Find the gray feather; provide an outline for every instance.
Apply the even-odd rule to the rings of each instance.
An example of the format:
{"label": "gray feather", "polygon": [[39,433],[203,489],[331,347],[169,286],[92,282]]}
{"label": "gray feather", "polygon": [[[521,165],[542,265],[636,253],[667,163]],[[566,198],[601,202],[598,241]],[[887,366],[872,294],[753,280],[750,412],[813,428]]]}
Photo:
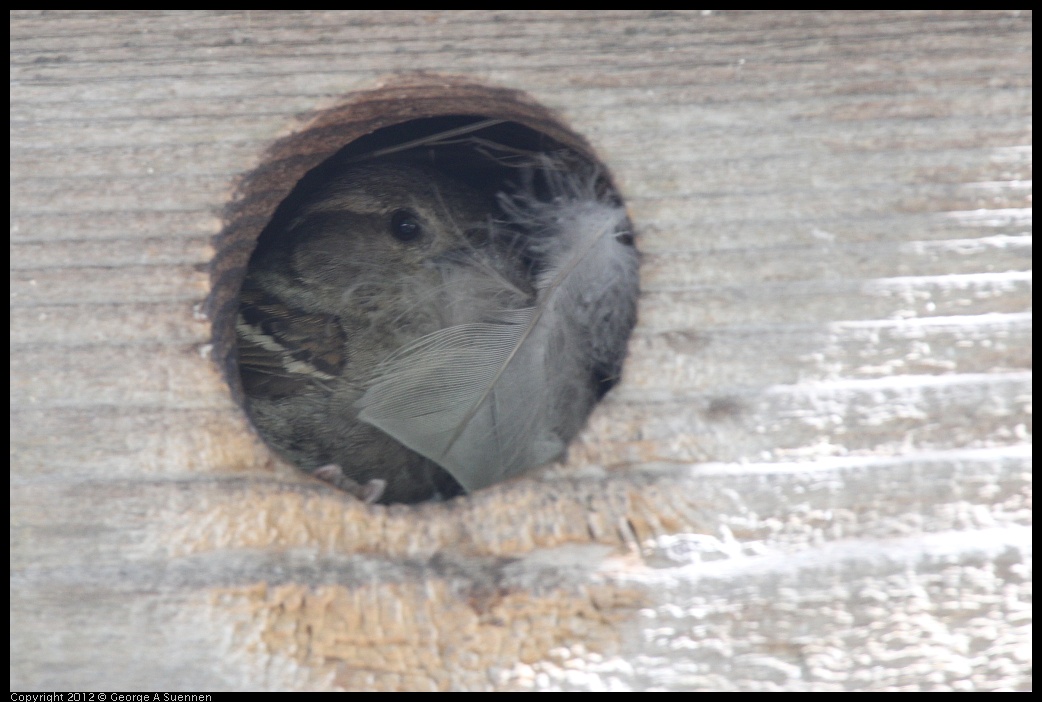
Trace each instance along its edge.
{"label": "gray feather", "polygon": [[[607,368],[617,377],[627,338],[634,322],[637,287],[637,258],[623,208],[597,198],[594,177],[544,172],[551,194],[550,200],[539,199],[531,182],[518,194],[499,196],[507,227],[522,232],[521,246],[532,265],[536,304],[518,308],[519,295],[490,295],[480,321],[473,321],[473,309],[460,324],[450,313],[448,325],[397,350],[379,366],[359,403],[359,419],[374,425],[408,447],[444,467],[469,492],[559,459],[599,398],[596,375]],[[446,289],[477,289],[502,285],[488,268],[457,266],[452,276],[489,276],[484,281],[446,285]]]}

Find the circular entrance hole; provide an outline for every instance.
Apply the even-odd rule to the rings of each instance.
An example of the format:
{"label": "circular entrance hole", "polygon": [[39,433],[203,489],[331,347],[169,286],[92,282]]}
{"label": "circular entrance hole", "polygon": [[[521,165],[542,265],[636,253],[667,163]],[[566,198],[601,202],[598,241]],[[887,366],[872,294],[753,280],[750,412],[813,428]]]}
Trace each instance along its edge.
{"label": "circular entrance hole", "polygon": [[369,501],[404,502],[451,498],[560,460],[598,401],[618,382],[636,312],[638,259],[630,223],[609,174],[586,143],[543,109],[514,92],[459,85],[376,91],[317,118],[309,128],[273,147],[272,157],[245,182],[220,242],[212,304],[216,348],[232,390],[261,436],[281,457]]}

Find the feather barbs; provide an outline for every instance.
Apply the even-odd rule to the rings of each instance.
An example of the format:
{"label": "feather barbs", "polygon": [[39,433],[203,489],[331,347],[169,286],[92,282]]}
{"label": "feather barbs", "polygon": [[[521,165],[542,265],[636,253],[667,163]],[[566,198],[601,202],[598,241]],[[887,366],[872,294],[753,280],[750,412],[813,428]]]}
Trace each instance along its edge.
{"label": "feather barbs", "polygon": [[[623,208],[597,197],[594,178],[546,169],[541,171],[550,195],[547,199],[537,194],[532,171],[526,172],[519,191],[498,196],[503,219],[494,225],[520,231],[522,253],[531,263],[536,305],[519,309],[505,308],[495,296],[489,297],[481,322],[452,323],[399,349],[377,368],[364,396],[357,403],[360,419],[383,430],[408,447],[442,466],[469,492],[557,460],[599,397],[592,380],[598,348],[613,348],[618,366],[635,316],[637,258],[634,248],[619,237],[629,231]],[[603,305],[623,304],[621,323],[605,329]],[[594,337],[611,335],[609,343]]]}

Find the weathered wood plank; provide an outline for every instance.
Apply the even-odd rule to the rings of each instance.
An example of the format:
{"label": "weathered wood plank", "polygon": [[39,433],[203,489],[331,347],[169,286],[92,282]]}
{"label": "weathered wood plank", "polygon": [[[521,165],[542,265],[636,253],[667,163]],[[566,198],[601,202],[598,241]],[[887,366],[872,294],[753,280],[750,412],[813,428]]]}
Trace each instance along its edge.
{"label": "weathered wood plank", "polygon": [[[395,11],[194,12],[18,11],[11,14],[11,689],[1030,689],[1031,420],[1032,22],[1031,12]],[[640,318],[623,382],[596,413],[564,466],[448,504],[369,508],[313,482],[273,458],[251,431],[212,357],[211,269],[239,186],[266,159],[288,158],[283,140],[383,85],[423,85],[429,93],[462,81],[526,92],[590,141],[624,194],[643,255]],[[240,228],[261,227],[291,162],[256,189]],[[337,140],[335,130],[299,156],[317,158]]]}

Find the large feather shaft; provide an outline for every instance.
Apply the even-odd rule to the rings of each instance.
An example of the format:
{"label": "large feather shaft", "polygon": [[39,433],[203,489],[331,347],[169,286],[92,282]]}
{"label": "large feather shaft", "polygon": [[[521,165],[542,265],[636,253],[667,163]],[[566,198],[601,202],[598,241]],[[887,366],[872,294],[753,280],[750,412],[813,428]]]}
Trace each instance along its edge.
{"label": "large feather shaft", "polygon": [[[523,308],[502,307],[511,296],[491,296],[479,321],[449,322],[448,326],[402,347],[380,365],[360,402],[360,419],[376,426],[405,445],[441,465],[469,492],[558,459],[598,398],[595,369],[601,367],[605,347],[618,357],[632,324],[636,285],[636,254],[630,242],[619,240],[627,224],[621,207],[596,199],[593,187],[574,176],[555,176],[550,183],[553,199],[544,201],[529,192],[500,199],[510,226],[523,232],[525,254],[533,262],[535,305]],[[454,275],[487,276],[478,265]],[[621,357],[607,360],[620,365]]]}

